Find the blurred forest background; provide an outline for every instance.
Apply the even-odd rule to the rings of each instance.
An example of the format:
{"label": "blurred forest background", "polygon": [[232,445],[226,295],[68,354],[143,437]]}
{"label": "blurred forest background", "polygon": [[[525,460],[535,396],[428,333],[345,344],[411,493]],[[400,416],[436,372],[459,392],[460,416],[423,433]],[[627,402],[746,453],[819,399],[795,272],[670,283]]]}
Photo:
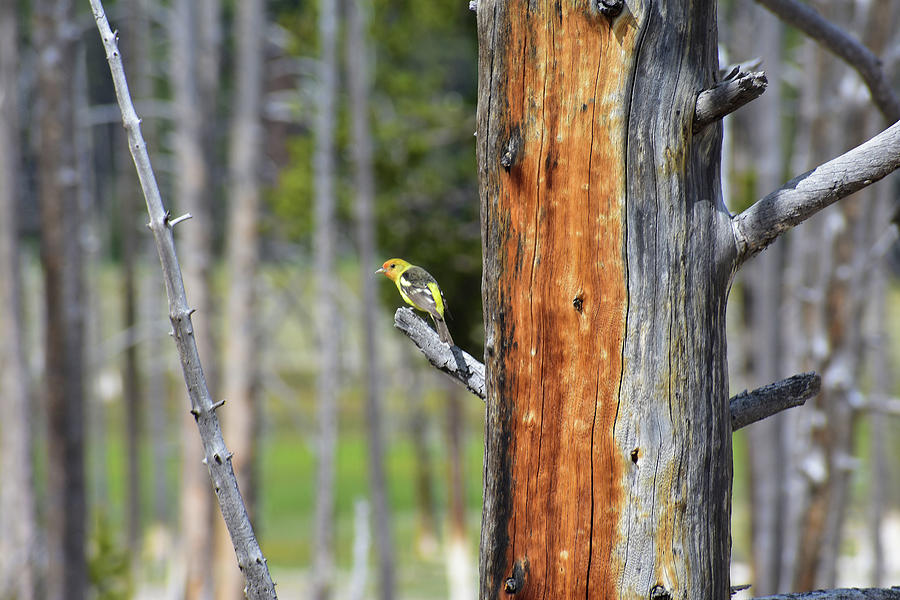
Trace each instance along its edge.
{"label": "blurred forest background", "polygon": [[[464,1],[118,0],[107,5],[167,209],[194,217],[176,226],[177,245],[203,364],[214,397],[227,399],[219,413],[253,523],[282,598],[474,598],[481,499],[483,403],[434,371],[392,323],[400,299],[391,283],[373,275],[384,259],[399,255],[425,267],[440,281],[451,308],[450,328],[457,343],[475,356],[482,355],[480,228],[473,132],[477,82],[475,16]],[[209,482],[170,330],[161,274],[106,62],[87,0],[4,0],[0,5],[0,294],[2,391],[0,402],[0,599],[240,598],[240,576]],[[732,583],[754,583],[753,594],[821,587],[900,584],[900,509],[900,402],[895,371],[900,355],[900,254],[897,242],[898,179],[896,174],[832,207],[777,242],[742,272],[731,293],[729,350],[733,394],[808,369],[823,374],[823,392],[808,404],[736,433]],[[767,93],[726,120],[722,187],[733,213],[793,176],[858,144],[886,126],[856,72],[749,0],[720,1],[721,65],[761,58],[770,83]],[[872,48],[900,87],[900,5],[894,0],[817,0],[811,4]]]}

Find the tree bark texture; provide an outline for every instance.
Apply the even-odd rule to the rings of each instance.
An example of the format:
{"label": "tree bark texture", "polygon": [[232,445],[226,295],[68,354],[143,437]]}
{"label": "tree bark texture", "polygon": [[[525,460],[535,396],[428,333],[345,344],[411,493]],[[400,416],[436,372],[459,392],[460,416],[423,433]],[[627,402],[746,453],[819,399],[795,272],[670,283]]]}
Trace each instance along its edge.
{"label": "tree bark texture", "polygon": [[[265,28],[265,6],[263,0],[244,0],[236,6],[236,58],[234,114],[231,131],[229,169],[231,179],[228,239],[229,294],[226,309],[228,327],[226,332],[223,380],[226,405],[222,412],[224,434],[231,443],[235,472],[251,517],[255,516],[257,442],[259,429],[258,340],[255,309],[259,252],[259,218],[261,167],[264,158],[262,116],[262,102],[265,67],[263,49]],[[243,597],[243,579],[233,560],[234,549],[225,527],[217,520],[217,554],[220,566],[217,578],[217,598],[239,600]]]}
{"label": "tree bark texture", "polygon": [[706,0],[630,1],[618,17],[608,18],[589,2],[547,0],[516,4],[483,0],[478,5],[479,62],[478,151],[483,240],[487,386],[486,450],[480,597],[553,598],[725,598],[729,597],[731,438],[725,347],[725,304],[736,253],[728,216],[719,193],[720,125],[713,124],[691,135],[697,93],[712,86],[717,69],[715,3]]}
{"label": "tree bark texture", "polygon": [[74,78],[76,51],[71,26],[75,14],[72,0],[45,0],[34,4],[35,43],[39,53],[37,74],[39,146],[38,190],[41,209],[41,251],[45,290],[46,327],[45,334],[45,390],[48,425],[47,476],[47,563],[46,596],[49,600],[80,600],[87,595],[86,534],[86,490],[84,456],[84,290],[81,239],[82,210],[79,204],[77,167],[73,141],[75,137]]}
{"label": "tree bark texture", "polygon": [[9,596],[18,600],[31,600],[36,597],[36,533],[35,494],[32,450],[35,407],[29,393],[29,375],[25,355],[22,304],[22,281],[19,263],[19,173],[21,168],[18,103],[18,12],[16,2],[5,2],[0,5],[0,282],[0,337],[3,341],[0,351],[0,470],[3,478],[0,486],[0,572],[0,598]]}

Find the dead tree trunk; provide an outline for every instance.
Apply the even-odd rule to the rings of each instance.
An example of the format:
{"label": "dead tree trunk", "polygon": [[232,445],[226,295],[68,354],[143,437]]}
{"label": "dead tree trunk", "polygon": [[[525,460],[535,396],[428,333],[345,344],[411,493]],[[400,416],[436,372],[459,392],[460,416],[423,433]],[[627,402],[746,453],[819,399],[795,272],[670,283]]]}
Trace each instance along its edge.
{"label": "dead tree trunk", "polygon": [[364,377],[370,486],[374,512],[375,544],[378,563],[380,600],[392,600],[395,595],[395,565],[391,514],[387,496],[387,478],[385,466],[385,456],[382,379],[376,340],[376,314],[378,310],[374,278],[368,265],[375,265],[375,225],[374,212],[375,188],[371,133],[369,122],[370,73],[371,47],[368,30],[370,6],[365,0],[349,0],[346,4],[347,32],[345,36],[349,99],[352,124],[352,144],[356,198],[356,237],[361,267],[362,304],[361,309],[364,356]]}
{"label": "dead tree trunk", "polygon": [[[259,260],[258,240],[261,166],[263,159],[262,99],[264,80],[264,60],[263,49],[266,19],[264,3],[260,0],[245,0],[236,6],[236,60],[234,113],[230,144],[231,203],[229,213],[228,252],[229,288],[225,353],[224,396],[228,401],[228,407],[222,411],[224,433],[232,445],[234,468],[251,517],[255,516],[256,480],[256,455],[259,424],[258,369],[258,330],[254,312],[256,305],[257,272]],[[223,521],[218,521],[216,542],[219,570],[217,578],[217,598],[238,600],[243,597],[243,579],[233,561],[234,549]]]}
{"label": "dead tree trunk", "polygon": [[609,18],[587,3],[550,2],[516,5],[485,1],[478,4],[480,52],[478,147],[483,223],[487,388],[486,463],[481,570],[481,598],[495,598],[513,588],[528,598],[588,597],[593,598],[728,598],[730,549],[731,437],[725,357],[725,306],[735,248],[719,191],[720,128],[716,125],[691,135],[696,94],[712,85],[717,69],[714,2],[674,0],[665,2],[630,2],[618,17]]}
{"label": "dead tree trunk", "polygon": [[4,474],[0,488],[0,574],[0,589],[18,600],[31,600],[36,597],[37,574],[35,567],[37,537],[32,449],[35,407],[29,392],[29,375],[25,355],[22,304],[22,284],[19,260],[18,216],[19,212],[20,133],[18,109],[18,23],[19,11],[15,2],[5,2],[0,5],[0,91],[0,156],[0,282],[0,337],[3,341],[0,355],[0,472]]}
{"label": "dead tree trunk", "polygon": [[734,217],[721,202],[719,179],[720,128],[694,120],[699,95],[714,85],[717,71],[715,1],[691,0],[508,3],[480,0],[477,5],[479,45],[478,155],[483,239],[487,417],[480,597],[555,598],[728,598],[729,590],[731,475],[731,438],[725,344],[725,304],[733,273],[781,234],[822,209],[900,167],[900,123],[841,156],[787,182]]}
{"label": "dead tree trunk", "polygon": [[[208,4],[184,0],[174,0],[171,12],[171,77],[176,115],[175,146],[176,182],[175,189],[176,203],[185,212],[191,213],[196,218],[180,232],[183,236],[185,283],[191,291],[192,305],[198,312],[194,322],[194,332],[214,397],[217,389],[217,346],[213,337],[211,324],[214,320],[211,285],[212,237],[213,217],[210,192],[211,180],[205,114],[211,111],[209,93],[200,85],[214,75],[216,61],[207,55],[216,49],[208,44],[209,16],[199,11]],[[207,559],[213,552],[214,498],[209,489],[207,470],[202,463],[204,456],[203,448],[196,434],[196,423],[190,415],[184,414],[182,421],[183,464],[182,469],[181,520],[185,566],[185,596],[187,600],[198,600],[212,594],[213,584],[212,562]]]}
{"label": "dead tree trunk", "polygon": [[38,93],[39,163],[38,178],[41,209],[41,253],[44,276],[46,317],[44,377],[48,426],[47,475],[47,563],[46,596],[49,600],[80,600],[87,596],[86,533],[86,491],[84,453],[84,289],[81,238],[81,211],[78,192],[78,173],[74,146],[75,132],[74,88],[75,44],[70,28],[75,17],[74,4],[68,0],[44,0],[34,5],[35,41],[38,51]]}
{"label": "dead tree trunk", "polygon": [[337,89],[337,0],[319,0],[320,77],[317,93],[316,150],[314,162],[315,192],[315,268],[317,289],[315,306],[317,343],[320,359],[317,387],[318,403],[318,464],[315,519],[314,587],[312,595],[315,600],[330,600],[333,596],[335,561],[334,553],[335,481],[337,431],[338,351],[336,330],[337,320],[335,300],[335,168],[334,164],[335,104]]}

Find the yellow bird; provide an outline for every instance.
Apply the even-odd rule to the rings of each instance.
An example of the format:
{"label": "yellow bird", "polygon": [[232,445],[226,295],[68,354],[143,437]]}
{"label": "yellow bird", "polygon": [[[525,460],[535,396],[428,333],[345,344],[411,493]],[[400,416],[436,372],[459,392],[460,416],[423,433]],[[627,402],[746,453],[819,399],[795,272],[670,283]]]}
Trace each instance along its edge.
{"label": "yellow bird", "polygon": [[453,346],[454,343],[445,322],[446,302],[436,280],[425,269],[398,258],[393,258],[384,262],[383,266],[375,272],[382,273],[394,282],[401,296],[405,302],[417,309],[428,313],[432,318],[441,341]]}

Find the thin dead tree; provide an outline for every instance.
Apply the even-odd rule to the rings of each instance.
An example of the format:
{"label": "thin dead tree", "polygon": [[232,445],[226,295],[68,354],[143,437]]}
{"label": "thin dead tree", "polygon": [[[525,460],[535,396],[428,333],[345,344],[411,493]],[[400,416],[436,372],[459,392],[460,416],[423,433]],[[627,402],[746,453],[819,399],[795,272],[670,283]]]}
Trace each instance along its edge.
{"label": "thin dead tree", "polygon": [[383,398],[379,354],[376,345],[376,316],[378,309],[375,281],[370,265],[375,265],[375,224],[374,213],[375,187],[369,112],[370,82],[369,3],[364,0],[348,0],[346,4],[347,24],[345,61],[347,65],[347,80],[352,127],[352,149],[356,195],[356,236],[361,267],[362,302],[359,310],[362,321],[365,400],[370,486],[374,511],[375,541],[379,580],[379,599],[388,600],[394,598],[395,579],[394,554],[391,513],[388,505],[383,416]]}
{"label": "thin dead tree", "polygon": [[[262,106],[265,66],[264,62],[265,4],[263,0],[244,0],[237,6],[235,39],[236,43],[235,90],[229,160],[231,187],[227,245],[229,276],[229,293],[226,311],[228,326],[225,342],[224,394],[230,409],[223,414],[224,432],[232,444],[236,474],[251,516],[255,515],[255,504],[257,481],[256,466],[260,413],[259,399],[258,334],[256,323],[259,252],[259,219],[262,160],[264,156],[262,114]],[[230,539],[222,526],[217,529],[217,555],[221,558],[217,586],[217,598],[242,598],[241,574],[228,559],[232,551]]]}
{"label": "thin dead tree", "polygon": [[34,40],[38,53],[37,92],[40,98],[38,106],[38,192],[41,209],[41,254],[44,277],[46,322],[45,337],[44,390],[48,425],[47,472],[47,548],[46,597],[50,600],[82,600],[88,593],[86,549],[87,515],[84,445],[85,371],[84,351],[85,323],[82,224],[83,215],[79,201],[79,182],[75,146],[75,82],[76,40],[71,33],[71,24],[75,18],[74,3],[69,0],[43,0],[33,4]]}
{"label": "thin dead tree", "polygon": [[335,247],[336,241],[335,208],[335,106],[337,90],[337,57],[336,48],[338,31],[337,0],[320,0],[318,26],[320,51],[316,103],[314,175],[315,182],[314,215],[314,253],[316,292],[315,308],[317,345],[320,360],[317,378],[318,414],[318,466],[315,517],[314,579],[312,597],[316,600],[328,600],[332,597],[334,581],[335,456],[337,440],[338,352],[336,329],[337,324]]}
{"label": "thin dead tree", "polygon": [[18,75],[19,71],[18,22],[19,12],[15,2],[4,2],[0,7],[0,282],[0,339],[4,340],[0,352],[0,447],[0,471],[3,475],[0,491],[0,551],[0,589],[18,600],[33,600],[36,596],[37,571],[35,567],[37,534],[32,447],[35,409],[29,389],[29,373],[25,357],[21,275],[18,232],[21,159],[19,151]]}
{"label": "thin dead tree", "polygon": [[[218,64],[216,47],[208,33],[215,24],[208,22],[218,16],[200,12],[208,3],[189,0],[174,0],[171,10],[171,40],[170,65],[175,113],[174,149],[176,170],[174,196],[180,208],[191,213],[197,219],[181,241],[184,249],[184,275],[187,286],[192,290],[194,306],[198,312],[193,332],[202,355],[213,392],[218,386],[218,346],[213,334],[212,323],[214,319],[211,276],[213,215],[212,206],[212,169],[207,114],[214,112],[210,90],[203,85],[215,80]],[[185,572],[184,590],[187,600],[200,600],[213,592],[213,564],[206,559],[214,552],[214,508],[202,462],[204,450],[197,440],[192,421],[186,414],[182,420],[181,526],[183,533],[182,549]]]}
{"label": "thin dead tree", "polygon": [[191,413],[196,421],[203,442],[204,460],[235,550],[238,564],[245,578],[247,598],[251,600],[277,598],[269,570],[252,528],[232,466],[232,455],[224,443],[216,412],[224,403],[220,401],[214,402],[209,392],[197,348],[191,316],[194,311],[188,304],[174,243],[173,228],[191,215],[172,219],[164,207],[140,129],[140,123],[130,97],[116,37],[109,25],[100,0],[91,0],[93,12],[108,60],[132,155],[150,215],[149,226],[156,242],[166,284],[172,333],[177,346],[191,403]]}

